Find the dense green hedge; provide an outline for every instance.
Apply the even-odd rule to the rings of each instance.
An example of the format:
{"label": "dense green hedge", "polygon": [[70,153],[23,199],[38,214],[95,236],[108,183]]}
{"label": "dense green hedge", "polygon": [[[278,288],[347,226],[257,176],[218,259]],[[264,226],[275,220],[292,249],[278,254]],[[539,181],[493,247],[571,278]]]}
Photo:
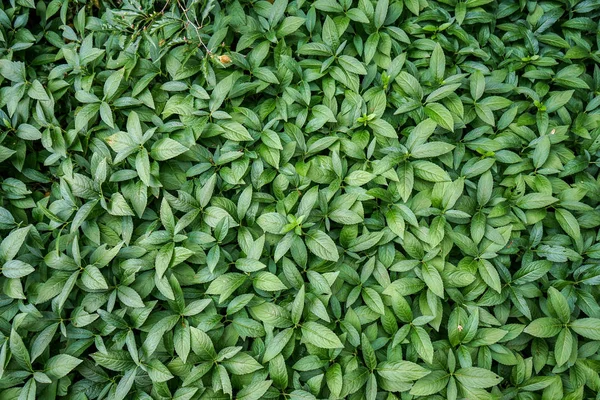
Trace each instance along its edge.
{"label": "dense green hedge", "polygon": [[600,173],[600,0],[449,0],[268,0],[5,0],[0,3],[0,400],[69,399],[357,399],[600,399]]}

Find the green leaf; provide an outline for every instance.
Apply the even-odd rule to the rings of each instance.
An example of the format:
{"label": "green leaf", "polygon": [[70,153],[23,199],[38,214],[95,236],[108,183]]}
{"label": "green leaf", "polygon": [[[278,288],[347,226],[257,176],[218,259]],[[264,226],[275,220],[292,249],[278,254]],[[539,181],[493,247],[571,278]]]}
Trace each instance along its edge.
{"label": "green leaf", "polygon": [[19,395],[18,400],[35,400],[36,398],[37,387],[36,382],[33,378],[30,378],[26,383],[21,390],[20,394]]}
{"label": "green leaf", "polygon": [[409,361],[383,361],[377,367],[377,374],[383,378],[393,381],[407,382],[420,379],[431,373],[431,371],[422,367],[419,365]]}
{"label": "green leaf", "polygon": [[369,127],[371,127],[375,135],[379,135],[386,138],[390,138],[394,139],[398,137],[398,135],[394,127],[388,122],[380,118],[369,122]]}
{"label": "green leaf", "polygon": [[470,93],[473,100],[476,101],[480,99],[483,95],[485,88],[485,79],[481,71],[477,70],[471,75],[470,82]]}
{"label": "green leaf", "polygon": [[268,380],[266,381],[253,383],[249,385],[244,387],[242,390],[237,393],[236,399],[241,400],[257,400],[263,398],[263,396],[271,386],[273,381]]}
{"label": "green leaf", "polygon": [[533,282],[544,276],[551,269],[552,265],[551,261],[543,260],[539,260],[527,263],[520,268],[513,276],[513,283],[517,285],[521,285],[525,283]]}
{"label": "green leaf", "polygon": [[306,245],[311,252],[317,256],[325,260],[332,261],[338,261],[339,257],[338,251],[334,241],[328,235],[321,231],[317,230],[314,230],[307,233],[305,238]]}
{"label": "green leaf", "polygon": [[236,375],[241,375],[248,374],[263,368],[261,364],[259,363],[252,357],[246,353],[239,353],[232,358],[222,362],[222,365],[226,367],[229,372]]}
{"label": "green leaf", "polygon": [[127,286],[122,286],[118,286],[117,292],[119,300],[125,305],[129,307],[140,308],[145,306],[139,294],[133,289]]}
{"label": "green leaf", "polygon": [[548,301],[551,308],[561,322],[566,323],[570,321],[571,310],[568,303],[566,298],[558,290],[553,287],[549,287],[547,291],[548,295]]}
{"label": "green leaf", "polygon": [[550,113],[556,111],[560,108],[567,104],[572,97],[575,90],[566,90],[568,91],[557,92],[553,92],[544,103],[546,107],[546,112]]}
{"label": "green leaf", "polygon": [[247,276],[237,273],[227,273],[229,274],[222,275],[216,278],[209,286],[206,291],[207,294],[220,294],[219,302],[223,302],[225,300],[239,287],[245,282]]}
{"label": "green leaf", "polygon": [[30,229],[29,225],[28,227],[20,228],[13,231],[4,238],[0,244],[0,260],[7,261],[12,260],[17,254],[24,242]]}
{"label": "green leaf", "polygon": [[294,334],[293,330],[288,328],[280,332],[275,336],[273,338],[266,347],[265,352],[263,356],[263,363],[268,362],[280,354],[283,349],[288,343]]}
{"label": "green leaf", "polygon": [[558,335],[555,346],[555,350],[554,352],[557,366],[560,366],[566,363],[570,357],[573,347],[573,337],[571,331],[567,328],[563,328]]}
{"label": "green leaf", "polygon": [[136,368],[128,370],[119,381],[116,387],[114,398],[116,400],[122,400],[126,398],[130,391],[133,386],[137,372],[137,366]]}
{"label": "green leaf", "polygon": [[586,338],[593,340],[600,340],[600,318],[582,318],[573,321],[569,326],[574,332]]}
{"label": "green leaf", "polygon": [[106,99],[111,99],[114,95],[118,89],[124,76],[125,70],[123,67],[110,75],[106,80],[104,86],[104,95]]}
{"label": "green leaf", "polygon": [[88,288],[92,290],[107,290],[108,286],[104,277],[98,268],[92,265],[88,265],[84,270],[81,276],[81,280],[83,284]]}
{"label": "green leaf", "polygon": [[432,371],[431,373],[420,379],[416,381],[409,393],[416,396],[427,396],[432,395],[439,392],[444,389],[447,385],[450,377],[445,371]]}
{"label": "green leaf", "polygon": [[421,272],[422,270],[423,279],[427,287],[437,296],[444,299],[444,287],[443,283],[442,278],[438,270],[433,266],[427,263],[424,263]]}
{"label": "green leaf", "polygon": [[157,359],[153,359],[149,361],[147,372],[152,382],[166,382],[174,377],[166,366]]}
{"label": "green leaf", "polygon": [[13,82],[24,82],[26,79],[26,71],[24,62],[10,61],[6,59],[0,59],[0,75],[9,80]]}
{"label": "green leaf", "polygon": [[253,280],[254,287],[257,289],[267,291],[276,291],[288,289],[280,280],[277,276],[269,272],[263,271],[258,271]]}
{"label": "green leaf", "polygon": [[561,330],[563,325],[560,320],[554,318],[545,317],[534,320],[524,329],[524,332],[536,337],[543,338],[549,338],[558,335]]}
{"label": "green leaf", "polygon": [[13,357],[22,367],[31,370],[31,365],[30,356],[28,351],[22,339],[16,331],[12,328],[10,335],[10,350]]}
{"label": "green leaf", "polygon": [[491,288],[497,292],[501,294],[502,286],[499,274],[493,264],[487,260],[480,260],[478,263],[478,270],[479,274],[485,283]]}
{"label": "green leaf", "polygon": [[58,379],[63,377],[70,373],[72,370],[82,363],[82,360],[74,357],[67,354],[61,354],[51,358],[46,362],[45,367],[45,373],[49,375],[51,378]]}
{"label": "green leaf", "polygon": [[434,349],[431,340],[428,333],[422,328],[417,326],[411,330],[411,341],[413,345],[420,357],[428,363],[433,363]]}
{"label": "green leaf", "polygon": [[382,315],[385,314],[385,310],[383,302],[380,295],[373,289],[368,287],[364,287],[362,291],[362,297],[368,307],[375,312]]}
{"label": "green leaf", "polygon": [[152,147],[151,154],[152,158],[158,161],[163,161],[171,159],[176,157],[186,152],[189,149],[178,142],[172,139],[168,138],[163,138],[156,142]]}
{"label": "green leaf", "polygon": [[424,144],[415,147],[411,152],[411,156],[418,159],[421,158],[431,158],[440,156],[449,152],[453,150],[455,146],[447,143],[441,142],[432,142]]}
{"label": "green leaf", "polygon": [[244,126],[237,122],[233,121],[225,120],[226,121],[221,121],[219,125],[224,129],[223,137],[230,140],[235,141],[252,141],[253,139],[249,132]]}
{"label": "green leaf", "polygon": [[459,382],[463,385],[470,388],[488,388],[499,384],[504,379],[491,371],[483,368],[475,367],[465,367],[467,368],[462,368],[456,371],[454,375]]}
{"label": "green leaf", "polygon": [[448,109],[442,105],[438,103],[430,103],[425,106],[424,110],[426,115],[438,124],[444,128],[450,131],[454,132],[454,121],[452,115]]}
{"label": "green leaf", "polygon": [[555,216],[560,225],[563,229],[573,240],[577,241],[581,241],[581,233],[579,224],[576,218],[569,211],[559,208],[555,209]]}
{"label": "green leaf", "polygon": [[18,260],[12,260],[5,263],[2,267],[2,272],[5,277],[13,279],[18,279],[26,276],[34,272],[36,270],[32,266],[28,264]]}
{"label": "green leaf", "polygon": [[389,5],[389,1],[387,0],[382,0],[377,2],[375,10],[374,19],[374,24],[377,29],[381,28],[383,25],[385,21],[387,14]]}
{"label": "green leaf", "polygon": [[551,196],[538,193],[531,193],[521,197],[516,201],[516,205],[521,208],[526,210],[544,208],[554,203],[559,200]]}
{"label": "green leaf", "polygon": [[302,324],[302,336],[303,340],[317,347],[325,349],[334,349],[343,347],[343,345],[336,334],[328,328],[318,323],[309,321]]}
{"label": "green leaf", "polygon": [[424,180],[431,182],[442,182],[451,181],[450,177],[447,172],[435,164],[431,162],[423,160],[419,160],[411,163],[414,169],[414,175]]}
{"label": "green leaf", "polygon": [[326,373],[326,382],[329,389],[333,396],[338,397],[342,391],[343,379],[341,366],[336,363],[329,367]]}
{"label": "green leaf", "polygon": [[284,216],[280,214],[276,213],[267,213],[259,216],[256,222],[265,232],[277,234],[280,233],[288,222]]}
{"label": "green leaf", "polygon": [[438,81],[442,80],[444,78],[445,66],[445,58],[443,50],[439,43],[437,43],[434,48],[431,55],[430,62],[429,66],[431,71],[434,78]]}

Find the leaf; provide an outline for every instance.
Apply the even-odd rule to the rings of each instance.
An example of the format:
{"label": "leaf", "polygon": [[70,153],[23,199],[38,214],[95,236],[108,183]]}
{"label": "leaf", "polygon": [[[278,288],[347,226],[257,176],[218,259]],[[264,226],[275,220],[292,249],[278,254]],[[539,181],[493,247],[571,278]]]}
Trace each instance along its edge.
{"label": "leaf", "polygon": [[331,212],[328,216],[331,220],[344,225],[351,225],[360,223],[364,220],[359,214],[353,211],[349,210],[343,210],[339,209]]}
{"label": "leaf", "polygon": [[128,370],[123,376],[116,387],[114,398],[116,400],[123,400],[128,395],[130,391],[133,386],[137,372],[137,366],[136,368]]}
{"label": "leaf", "polygon": [[414,169],[414,175],[424,180],[431,182],[442,182],[451,181],[451,180],[447,172],[435,164],[431,162],[422,160],[418,160],[411,163]]}
{"label": "leaf", "polygon": [[335,333],[328,328],[318,323],[309,321],[302,324],[301,331],[302,329],[302,338],[307,342],[322,349],[334,349],[343,347],[343,345]]}
{"label": "leaf", "polygon": [[445,371],[432,371],[431,373],[420,379],[416,381],[410,391],[410,394],[418,396],[427,396],[432,395],[439,392],[444,389],[447,385],[450,377]]}
{"label": "leaf", "polygon": [[104,277],[98,268],[92,265],[88,265],[84,270],[81,276],[82,283],[88,288],[92,290],[107,290],[108,286]]}
{"label": "leaf", "polygon": [[32,266],[28,264],[18,260],[12,260],[5,263],[2,267],[2,272],[5,277],[13,279],[18,279],[26,276],[34,272],[36,270]]}
{"label": "leaf", "polygon": [[0,62],[0,75],[9,80],[15,82],[24,82],[26,79],[26,71],[24,62],[10,61],[3,58]]}
{"label": "leaf", "polygon": [[387,0],[381,0],[383,1],[378,1],[375,9],[374,20],[374,24],[377,29],[378,29],[384,24],[387,14],[389,5],[389,1]]}
{"label": "leaf", "polygon": [[294,334],[293,330],[288,328],[278,333],[269,343],[265,350],[263,357],[263,363],[268,362],[280,354],[283,349],[288,343]]}
{"label": "leaf", "polygon": [[394,127],[388,122],[380,118],[369,122],[369,127],[371,127],[374,133],[383,137],[389,138],[393,139],[399,137]]}
{"label": "leaf", "polygon": [[521,208],[526,210],[544,208],[554,203],[559,200],[554,197],[538,193],[531,193],[526,195],[525,195],[517,200],[516,205]]}
{"label": "leaf", "polygon": [[30,356],[28,351],[22,339],[16,331],[12,328],[10,335],[10,350],[12,355],[17,362],[24,368],[31,370],[31,365]]}
{"label": "leaf", "polygon": [[409,361],[383,361],[377,367],[377,371],[378,375],[388,380],[406,382],[421,379],[432,372],[424,368],[419,365]]}
{"label": "leaf", "polygon": [[550,113],[556,111],[560,108],[564,106],[573,96],[574,90],[570,90],[566,91],[558,92],[553,92],[544,103],[546,107],[546,112]]}
{"label": "leaf", "polygon": [[266,232],[271,233],[277,234],[281,232],[286,224],[288,223],[286,219],[283,215],[276,213],[265,213],[260,216],[257,220],[258,225]]}
{"label": "leaf", "polygon": [[411,331],[411,341],[416,350],[420,357],[428,363],[433,363],[434,349],[430,337],[424,329],[420,327],[414,327]]}
{"label": "leaf", "polygon": [[236,398],[239,400],[257,400],[263,398],[263,396],[272,385],[271,379],[266,381],[253,383],[249,385],[244,387],[241,391],[239,391]]}
{"label": "leaf", "polygon": [[252,357],[246,353],[239,353],[230,359],[222,362],[222,365],[226,367],[229,372],[236,375],[242,375],[251,373],[258,370],[262,368],[262,365],[259,363]]}
{"label": "leaf", "polygon": [[571,311],[568,303],[566,298],[558,290],[553,287],[549,287],[547,292],[548,294],[548,301],[551,308],[554,312],[560,321],[567,324],[570,320]]}
{"label": "leaf", "polygon": [[504,379],[490,371],[484,368],[474,367],[468,367],[466,368],[462,368],[456,371],[454,375],[459,382],[465,386],[471,388],[488,388],[499,384]]}
{"label": "leaf", "polygon": [[427,116],[444,128],[450,131],[454,132],[454,121],[452,116],[450,112],[447,108],[442,105],[438,103],[430,103],[425,106],[424,110]]}
{"label": "leaf", "polygon": [[600,318],[583,318],[572,321],[569,326],[573,331],[582,336],[589,339],[594,340],[600,340]]}
{"label": "leaf", "polygon": [[437,157],[452,151],[456,146],[442,142],[431,142],[429,143],[423,144],[415,147],[413,151],[411,152],[411,156],[418,159],[421,158],[428,158]]}
{"label": "leaf", "polygon": [[276,291],[288,289],[280,280],[277,276],[269,272],[263,271],[257,272],[253,281],[255,288],[266,291]]}
{"label": "leaf", "polygon": [[239,287],[243,284],[246,279],[246,276],[241,274],[235,273],[227,273],[229,274],[222,275],[216,278],[209,286],[206,291],[207,294],[220,294],[219,302],[222,302],[226,299]]}
{"label": "leaf", "polygon": [[570,237],[576,241],[581,240],[581,235],[580,228],[579,224],[577,220],[569,211],[559,208],[558,207],[555,211],[556,218],[560,225],[563,229]]}
{"label": "leaf", "polygon": [[125,305],[129,307],[140,308],[145,306],[139,294],[133,289],[127,286],[119,285],[117,291],[118,297],[121,302]]}
{"label": "leaf", "polygon": [[470,84],[470,93],[473,100],[476,101],[480,99],[483,95],[485,88],[485,80],[482,72],[477,70],[471,75]]}
{"label": "leaf", "polygon": [[407,202],[412,192],[414,185],[414,168],[411,162],[404,161],[398,168],[398,172],[399,182],[397,186],[399,194],[404,202]]}
{"label": "leaf", "polygon": [[277,31],[277,37],[283,37],[292,34],[298,30],[305,22],[305,18],[293,16],[289,16],[284,19],[280,25]]}
{"label": "leaf", "polygon": [[513,283],[517,285],[521,285],[525,283],[533,282],[544,276],[551,269],[552,265],[551,261],[543,260],[539,260],[527,263],[520,268],[513,276]]}
{"label": "leaf", "polygon": [[189,149],[178,142],[172,139],[168,138],[163,138],[156,142],[152,147],[151,154],[152,158],[158,161],[163,161],[171,159],[176,157],[182,154]]}
{"label": "leaf", "polygon": [[546,338],[553,337],[559,334],[562,327],[561,321],[554,318],[545,317],[534,320],[524,329],[524,332],[536,337],[542,338]]}
{"label": "leaf", "polygon": [[335,363],[327,370],[326,375],[326,382],[328,387],[330,391],[335,397],[339,397],[342,390],[343,380],[342,372],[341,368],[339,364]]}
{"label": "leaf", "polygon": [[375,176],[374,174],[364,171],[354,171],[345,177],[345,182],[353,186],[362,186],[372,180]]}
{"label": "leaf", "polygon": [[220,122],[220,126],[224,129],[223,137],[224,137],[230,140],[237,141],[250,141],[254,140],[246,128],[238,122],[225,120]]}
{"label": "leaf", "polygon": [[104,86],[104,95],[106,99],[111,99],[117,91],[122,80],[124,76],[125,70],[123,67],[110,75],[106,80]]}
{"label": "leaf", "polygon": [[321,231],[317,230],[314,230],[307,233],[305,241],[308,248],[311,252],[322,259],[335,262],[338,261],[339,257],[338,251],[336,246],[334,242],[328,235]]}
{"label": "leaf", "polygon": [[75,368],[82,363],[82,360],[74,357],[67,354],[61,354],[51,358],[46,362],[45,367],[45,373],[49,375],[50,377],[55,379],[59,379],[65,376],[71,372]]}
{"label": "leaf", "polygon": [[0,260],[7,261],[12,260],[17,254],[24,242],[30,229],[29,225],[28,227],[21,228],[14,230],[4,238],[0,244]]}
{"label": "leaf", "polygon": [[424,263],[422,269],[423,280],[428,288],[436,295],[441,298],[444,298],[444,287],[441,275],[437,269],[430,264]]}
{"label": "leaf", "polygon": [[21,392],[19,395],[18,400],[35,400],[36,398],[36,394],[37,388],[36,381],[32,378],[26,382],[26,383],[21,390]]}
{"label": "leaf", "polygon": [[383,302],[380,295],[373,289],[368,287],[364,287],[362,291],[362,297],[368,307],[375,312],[382,315],[385,314],[385,310]]}
{"label": "leaf", "polygon": [[571,355],[573,347],[573,337],[571,331],[567,328],[563,328],[558,335],[555,347],[555,357],[557,366],[560,366],[566,363]]}
{"label": "leaf", "polygon": [[485,260],[480,260],[478,263],[478,270],[481,277],[486,284],[494,290],[500,294],[502,289],[502,284],[498,273],[494,267],[489,261]]}
{"label": "leaf", "polygon": [[445,66],[445,58],[443,50],[439,43],[434,47],[431,55],[430,62],[430,69],[435,79],[439,81],[444,78]]}

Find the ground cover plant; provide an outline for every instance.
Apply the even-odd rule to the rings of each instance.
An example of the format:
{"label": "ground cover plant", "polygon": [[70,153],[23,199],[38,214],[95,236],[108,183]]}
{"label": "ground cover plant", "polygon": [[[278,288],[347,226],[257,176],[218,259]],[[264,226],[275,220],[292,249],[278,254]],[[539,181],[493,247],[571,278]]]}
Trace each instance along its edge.
{"label": "ground cover plant", "polygon": [[0,3],[0,400],[66,399],[452,399],[600,399],[600,178],[600,27],[600,1],[450,0],[319,0],[315,1],[185,0],[5,0]]}

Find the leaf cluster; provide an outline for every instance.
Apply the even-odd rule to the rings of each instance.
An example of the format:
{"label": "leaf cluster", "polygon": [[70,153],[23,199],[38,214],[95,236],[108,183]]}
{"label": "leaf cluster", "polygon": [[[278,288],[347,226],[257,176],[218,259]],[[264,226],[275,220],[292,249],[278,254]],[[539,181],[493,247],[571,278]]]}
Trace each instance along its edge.
{"label": "leaf cluster", "polygon": [[598,33],[600,2],[593,0],[258,0],[8,0],[0,2],[0,400],[64,399],[77,400],[320,399],[589,399],[600,394],[600,55]]}

